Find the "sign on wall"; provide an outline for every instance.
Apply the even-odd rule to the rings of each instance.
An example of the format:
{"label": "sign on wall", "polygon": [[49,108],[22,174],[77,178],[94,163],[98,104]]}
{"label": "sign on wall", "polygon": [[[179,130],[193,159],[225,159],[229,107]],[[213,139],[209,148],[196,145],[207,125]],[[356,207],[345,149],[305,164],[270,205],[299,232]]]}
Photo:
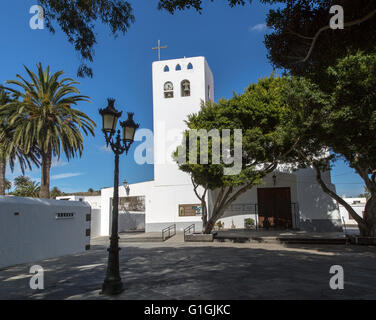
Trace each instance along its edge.
{"label": "sign on wall", "polygon": [[201,205],[199,204],[179,204],[179,216],[194,216],[201,215]]}

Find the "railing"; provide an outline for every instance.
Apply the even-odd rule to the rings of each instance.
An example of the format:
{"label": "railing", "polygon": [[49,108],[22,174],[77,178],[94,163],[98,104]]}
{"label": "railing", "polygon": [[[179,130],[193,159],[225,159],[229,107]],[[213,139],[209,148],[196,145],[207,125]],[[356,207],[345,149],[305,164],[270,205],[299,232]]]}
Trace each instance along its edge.
{"label": "railing", "polygon": [[189,234],[195,233],[195,224],[193,224],[189,226],[184,229],[184,242],[186,239],[186,235]]}
{"label": "railing", "polygon": [[[170,226],[163,229],[162,232],[162,240],[164,241],[170,238],[175,235],[176,235],[176,224],[174,224]],[[173,229],[173,233],[171,232]]]}
{"label": "railing", "polygon": [[255,225],[256,230],[258,227],[258,204],[256,203],[252,203],[254,204],[233,204],[226,210],[231,213],[231,216],[238,215],[254,215]]}

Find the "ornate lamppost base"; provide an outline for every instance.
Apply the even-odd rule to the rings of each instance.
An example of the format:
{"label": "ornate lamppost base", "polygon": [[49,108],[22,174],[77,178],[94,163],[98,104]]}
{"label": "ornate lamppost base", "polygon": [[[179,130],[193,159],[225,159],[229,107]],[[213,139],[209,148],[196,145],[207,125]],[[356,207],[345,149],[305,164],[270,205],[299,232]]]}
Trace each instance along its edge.
{"label": "ornate lamppost base", "polygon": [[122,280],[105,280],[103,284],[102,285],[102,289],[101,294],[108,295],[116,295],[121,293],[124,291],[123,284],[121,281]]}

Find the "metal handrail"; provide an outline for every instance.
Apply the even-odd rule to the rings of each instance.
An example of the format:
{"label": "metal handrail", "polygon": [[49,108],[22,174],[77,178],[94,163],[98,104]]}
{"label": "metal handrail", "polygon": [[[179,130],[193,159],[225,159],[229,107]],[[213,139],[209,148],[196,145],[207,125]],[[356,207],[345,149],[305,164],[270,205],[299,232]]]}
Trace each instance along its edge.
{"label": "metal handrail", "polygon": [[193,224],[189,226],[184,229],[184,242],[186,238],[186,236],[188,233],[189,232],[193,229],[193,233],[195,233],[195,224]]}
{"label": "metal handrail", "polygon": [[[164,241],[170,238],[175,235],[176,235],[176,224],[174,224],[170,226],[163,229],[162,232],[162,240]],[[168,231],[168,235],[169,236],[165,237],[165,233],[167,233]],[[174,232],[172,235],[171,232],[172,228],[174,231]]]}

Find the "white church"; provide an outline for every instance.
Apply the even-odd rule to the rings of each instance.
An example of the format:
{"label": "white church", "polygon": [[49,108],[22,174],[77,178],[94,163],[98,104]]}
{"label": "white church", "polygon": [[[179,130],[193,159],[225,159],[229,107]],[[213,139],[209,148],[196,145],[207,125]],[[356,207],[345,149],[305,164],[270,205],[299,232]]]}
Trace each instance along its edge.
{"label": "white church", "polygon": [[[186,128],[185,120],[188,114],[199,112],[201,101],[214,100],[214,78],[206,59],[202,57],[187,58],[159,61],[154,62],[152,66],[154,139],[154,180],[119,187],[120,202],[119,209],[119,232],[139,229],[148,232],[159,232],[164,228],[175,224],[178,232],[195,223],[196,230],[201,230],[202,225],[201,220],[200,201],[195,194],[189,175],[179,170],[177,165],[172,159],[172,153],[181,139],[182,133]],[[288,222],[288,228],[313,231],[333,231],[341,228],[341,220],[337,203],[324,193],[316,182],[313,169],[302,169],[294,172],[281,167],[266,178],[262,185],[254,187],[235,201],[220,219],[224,224],[224,228],[244,228],[244,220],[251,217],[260,228],[264,217],[271,217],[272,224],[282,218]],[[110,235],[113,188],[101,189],[100,208],[100,236]],[[335,187],[331,182],[330,172],[325,172],[322,177],[334,191]],[[215,190],[206,195],[209,208],[215,197]]]}

